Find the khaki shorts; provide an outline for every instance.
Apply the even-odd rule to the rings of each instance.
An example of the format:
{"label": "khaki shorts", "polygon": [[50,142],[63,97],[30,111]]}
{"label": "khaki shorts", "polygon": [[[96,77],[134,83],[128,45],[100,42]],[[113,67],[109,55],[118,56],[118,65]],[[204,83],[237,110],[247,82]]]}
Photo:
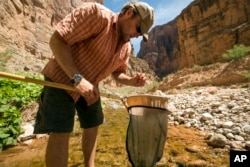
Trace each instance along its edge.
{"label": "khaki shorts", "polygon": [[103,123],[104,118],[100,98],[95,103],[88,107],[87,104],[83,97],[80,98],[76,104],[74,102],[70,95],[64,90],[55,88],[48,87],[44,87],[44,89],[40,97],[39,108],[37,113],[34,134],[49,133],[53,132],[56,133],[61,133],[72,132],[74,124],[75,117],[75,113],[77,110],[78,117],[80,122],[81,128],[88,128],[95,127]]}

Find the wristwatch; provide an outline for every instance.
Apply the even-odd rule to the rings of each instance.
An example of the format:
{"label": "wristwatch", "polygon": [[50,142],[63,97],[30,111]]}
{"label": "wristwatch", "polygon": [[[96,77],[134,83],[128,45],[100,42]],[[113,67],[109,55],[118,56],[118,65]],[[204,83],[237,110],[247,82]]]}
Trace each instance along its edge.
{"label": "wristwatch", "polygon": [[83,78],[84,77],[80,74],[74,74],[73,78],[71,79],[71,83],[75,85],[79,84]]}

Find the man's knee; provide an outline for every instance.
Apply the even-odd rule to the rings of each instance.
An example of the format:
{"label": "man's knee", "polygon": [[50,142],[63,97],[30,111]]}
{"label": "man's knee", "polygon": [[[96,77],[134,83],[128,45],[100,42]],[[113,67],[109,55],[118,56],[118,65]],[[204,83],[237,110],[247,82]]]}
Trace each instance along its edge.
{"label": "man's knee", "polygon": [[70,135],[70,133],[50,133],[49,136],[49,140],[50,142],[54,142],[54,144],[60,143],[60,144],[64,143],[68,143]]}

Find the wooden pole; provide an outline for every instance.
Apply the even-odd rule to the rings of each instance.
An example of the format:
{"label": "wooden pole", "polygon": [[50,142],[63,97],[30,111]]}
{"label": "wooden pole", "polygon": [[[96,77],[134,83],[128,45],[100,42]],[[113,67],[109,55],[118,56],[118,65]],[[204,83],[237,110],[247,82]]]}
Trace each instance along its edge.
{"label": "wooden pole", "polygon": [[[41,85],[51,87],[67,90],[72,91],[76,91],[76,89],[72,86],[58,83],[47,81],[35,79],[24,76],[17,75],[4,72],[1,72],[0,70],[0,77],[1,77],[17,80],[21,81],[28,82]],[[103,96],[109,98],[117,99],[121,100],[121,98],[120,96],[106,93],[100,93],[102,97]]]}

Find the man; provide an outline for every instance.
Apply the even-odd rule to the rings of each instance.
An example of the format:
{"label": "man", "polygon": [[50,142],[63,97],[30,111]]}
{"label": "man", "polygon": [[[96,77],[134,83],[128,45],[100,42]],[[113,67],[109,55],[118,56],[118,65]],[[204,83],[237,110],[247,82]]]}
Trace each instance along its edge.
{"label": "man", "polygon": [[76,9],[57,24],[56,29],[51,38],[50,45],[54,57],[48,63],[45,67],[42,72],[47,80],[64,84],[73,85],[77,91],[75,92],[52,88],[45,87],[41,97],[34,133],[49,133],[49,138],[46,151],[46,167],[66,167],[68,158],[68,146],[70,134],[73,129],[75,110],[76,109],[83,132],[82,143],[85,167],[94,167],[94,161],[97,143],[97,138],[98,126],[102,124],[104,118],[101,106],[100,95],[98,88],[98,83],[110,74],[120,83],[132,86],[145,86],[146,78],[144,74],[138,74],[134,76],[125,75],[131,49],[130,39],[142,35],[145,42],[148,38],[148,31],[153,24],[154,16],[153,8],[147,4],[142,2],[131,2],[126,4],[118,14],[112,12],[100,4],[88,2]]}

